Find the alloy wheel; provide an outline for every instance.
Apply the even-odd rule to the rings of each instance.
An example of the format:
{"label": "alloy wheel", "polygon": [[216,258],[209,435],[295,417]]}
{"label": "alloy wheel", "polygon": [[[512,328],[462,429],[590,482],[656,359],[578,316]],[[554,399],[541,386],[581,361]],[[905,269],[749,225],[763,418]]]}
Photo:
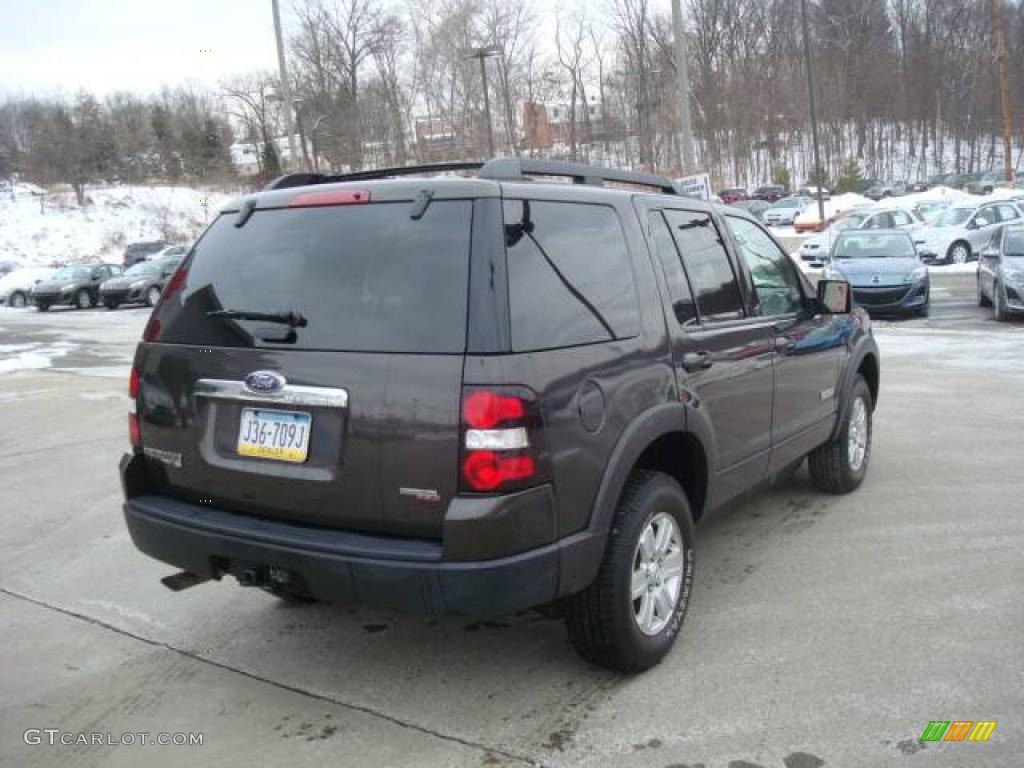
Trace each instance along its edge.
{"label": "alloy wheel", "polygon": [[651,518],[640,537],[634,554],[630,596],[633,605],[634,617],[638,627],[644,634],[650,636],[658,634],[668,625],[677,605],[682,584],[683,566],[682,538],[678,525],[672,515],[660,511]]}
{"label": "alloy wheel", "polygon": [[852,403],[847,434],[848,448],[847,452],[850,469],[857,473],[861,468],[866,455],[869,433],[867,408],[863,398],[859,397]]}

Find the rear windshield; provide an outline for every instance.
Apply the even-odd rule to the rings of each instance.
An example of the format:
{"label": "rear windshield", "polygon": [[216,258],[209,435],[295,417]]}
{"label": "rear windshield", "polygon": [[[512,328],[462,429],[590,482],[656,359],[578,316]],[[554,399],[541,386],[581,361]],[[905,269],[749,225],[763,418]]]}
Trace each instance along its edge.
{"label": "rear windshield", "polygon": [[[256,211],[240,229],[234,226],[237,214],[222,214],[196,246],[182,291],[166,304],[160,316],[162,342],[217,346],[244,346],[376,352],[460,353],[465,348],[471,206],[469,201],[438,201],[431,204],[420,219],[411,219],[411,203],[391,203]],[[210,316],[216,310],[234,310],[240,313],[296,313],[306,320],[300,328],[259,319]]]}

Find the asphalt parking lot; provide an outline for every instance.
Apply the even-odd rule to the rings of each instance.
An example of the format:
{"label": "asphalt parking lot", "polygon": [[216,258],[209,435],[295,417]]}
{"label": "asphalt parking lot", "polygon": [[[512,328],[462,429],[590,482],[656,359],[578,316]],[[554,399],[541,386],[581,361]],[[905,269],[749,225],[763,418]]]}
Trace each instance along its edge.
{"label": "asphalt parking lot", "polygon": [[[714,516],[697,528],[697,571],[690,612],[679,641],[660,668],[629,679],[588,667],[569,648],[561,622],[530,613],[487,622],[409,617],[360,608],[286,604],[226,581],[171,594],[158,581],[173,570],[135,552],[122,522],[116,463],[127,442],[127,370],[147,312],[0,310],[0,624],[0,765],[167,766],[171,765],[510,766],[520,765],[763,768],[830,766],[1010,766],[1024,763],[1024,447],[1024,322],[997,324],[975,303],[973,277],[935,279],[931,318],[875,323],[883,358],[871,470],[863,488],[848,497],[827,497],[812,491],[805,471]],[[203,733],[202,746],[26,744],[26,729],[55,729],[70,733]],[[988,743],[926,743],[918,740],[930,720],[994,720],[998,723]]]}

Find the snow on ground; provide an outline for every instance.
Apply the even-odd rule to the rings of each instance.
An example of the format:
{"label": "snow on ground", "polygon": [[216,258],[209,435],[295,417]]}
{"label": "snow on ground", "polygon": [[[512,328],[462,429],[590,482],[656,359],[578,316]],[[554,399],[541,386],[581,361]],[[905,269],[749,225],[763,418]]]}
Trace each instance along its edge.
{"label": "snow on ground", "polygon": [[207,223],[234,194],[184,187],[156,186],[118,186],[87,188],[87,205],[79,207],[72,192],[67,190],[49,194],[34,184],[17,183],[0,191],[0,260],[13,259],[27,265],[49,266],[57,263],[106,261],[121,263],[126,245],[130,242],[161,239],[186,243],[198,236]]}

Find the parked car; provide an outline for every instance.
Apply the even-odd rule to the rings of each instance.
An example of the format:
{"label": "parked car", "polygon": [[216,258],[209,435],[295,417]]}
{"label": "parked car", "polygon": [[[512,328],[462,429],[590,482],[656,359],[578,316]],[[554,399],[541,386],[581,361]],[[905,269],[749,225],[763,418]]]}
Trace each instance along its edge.
{"label": "parked car", "polygon": [[120,275],[104,281],[99,287],[99,301],[109,309],[114,310],[124,303],[144,303],[150,307],[154,307],[160,296],[163,287],[181,261],[178,256],[156,260],[139,262],[126,270]]}
{"label": "parked car", "polygon": [[720,190],[718,196],[724,204],[732,204],[737,202],[746,201],[749,197],[747,189],[742,187],[734,187]]}
{"label": "parked car", "polygon": [[98,299],[99,285],[105,280],[122,273],[122,266],[109,264],[69,266],[58,268],[50,277],[35,284],[31,290],[29,298],[39,311],[47,311],[51,306],[64,304],[74,306],[80,309],[85,309],[96,305]]}
{"label": "parked car", "polygon": [[813,201],[809,198],[800,196],[791,196],[780,199],[764,212],[762,219],[767,224],[774,226],[792,225],[796,217]]}
{"label": "parked car", "polygon": [[1021,210],[1008,200],[981,204],[968,202],[955,203],[946,208],[926,227],[915,233],[915,243],[925,263],[965,263],[976,258],[979,251],[990,239],[996,226],[1021,219]]}
{"label": "parked car", "polygon": [[982,174],[978,179],[973,180],[966,184],[965,191],[972,194],[983,195],[992,194],[995,189],[1010,189],[1014,186],[1012,181],[1006,181],[1003,171],[993,171]]}
{"label": "parked car", "polygon": [[825,278],[846,280],[850,283],[854,300],[872,314],[917,314],[926,317],[929,311],[930,283],[928,268],[919,260],[912,238],[905,230],[848,230],[840,232],[831,251],[824,273]]}
{"label": "parked car", "polygon": [[839,233],[846,230],[901,229],[912,232],[924,225],[922,221],[913,211],[900,208],[863,208],[852,211],[832,224],[824,232],[811,236],[800,245],[799,254],[802,260],[812,262],[821,262],[826,259]]}
{"label": "parked car", "polygon": [[770,203],[774,203],[787,195],[786,189],[779,185],[767,185],[756,188],[752,196],[755,199],[763,200]]}
{"label": "parked car", "polygon": [[13,307],[25,307],[29,302],[30,291],[34,285],[49,277],[55,271],[51,268],[39,267],[27,267],[12,271],[0,278],[0,305],[5,305]]}
{"label": "parked car", "polygon": [[912,209],[917,216],[926,224],[931,224],[936,217],[944,210],[952,204],[953,200],[944,199],[942,200],[923,200],[913,205]]}
{"label": "parked car", "polygon": [[[121,461],[127,528],[140,551],[183,570],[168,585],[180,588],[225,575],[281,595],[457,614],[500,614],[560,600],[572,643],[587,660],[634,673],[659,663],[680,631],[692,587],[695,521],[808,455],[811,480],[830,493],[859,487],[868,469],[880,357],[864,311],[850,306],[848,283],[824,280],[815,289],[762,225],[738,210],[683,198],[668,178],[544,161],[505,158],[484,164],[475,178],[422,178],[423,167],[332,177],[288,176],[225,207],[166,286],[135,355],[129,386],[131,451]],[[574,185],[528,177],[572,177]]]}
{"label": "parked car", "polygon": [[750,199],[748,200],[730,204],[734,207],[744,210],[759,221],[763,221],[763,216],[766,210],[772,206],[767,201],[756,199]]}
{"label": "parked car", "polygon": [[1024,224],[1010,224],[999,228],[980,253],[977,276],[978,306],[991,306],[996,320],[1001,321],[1024,314]]}
{"label": "parked car", "polygon": [[[804,186],[796,191],[796,195],[806,197],[813,200],[817,200],[818,188],[815,186]],[[831,196],[831,192],[828,188],[822,187],[821,191],[823,200],[828,200]]]}
{"label": "parked car", "polygon": [[865,190],[864,195],[876,201],[886,198],[906,195],[909,191],[908,185],[903,181],[890,181],[888,182],[879,182],[874,184]]}
{"label": "parked car", "polygon": [[126,268],[151,257],[172,245],[166,241],[155,241],[132,243],[127,246],[123,260],[123,266]]}

